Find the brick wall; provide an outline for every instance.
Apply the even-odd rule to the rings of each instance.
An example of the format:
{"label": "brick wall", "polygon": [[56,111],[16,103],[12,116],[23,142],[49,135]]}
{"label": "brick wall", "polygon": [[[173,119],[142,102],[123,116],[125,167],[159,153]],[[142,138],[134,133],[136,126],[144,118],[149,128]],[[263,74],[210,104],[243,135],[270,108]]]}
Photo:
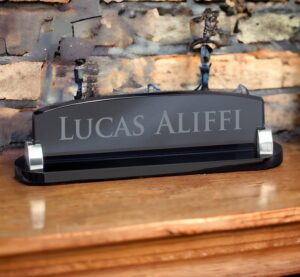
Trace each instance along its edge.
{"label": "brick wall", "polygon": [[77,46],[81,44],[86,45],[85,51],[91,51],[84,68],[84,77],[88,85],[88,91],[98,94],[128,93],[142,89],[149,83],[156,83],[164,90],[183,90],[195,88],[199,78],[198,72],[199,58],[197,54],[188,52],[188,45],[200,30],[198,23],[191,19],[203,12],[208,7],[220,10],[218,35],[215,37],[217,44],[212,61],[210,87],[234,89],[241,83],[265,98],[266,106],[266,122],[275,132],[298,131],[300,126],[300,1],[255,1],[251,2],[242,0],[213,1],[175,0],[164,1],[78,0],[40,0],[6,1],[0,0],[0,147],[22,143],[31,133],[31,113],[36,108],[48,104],[71,99],[74,92],[73,69]]}

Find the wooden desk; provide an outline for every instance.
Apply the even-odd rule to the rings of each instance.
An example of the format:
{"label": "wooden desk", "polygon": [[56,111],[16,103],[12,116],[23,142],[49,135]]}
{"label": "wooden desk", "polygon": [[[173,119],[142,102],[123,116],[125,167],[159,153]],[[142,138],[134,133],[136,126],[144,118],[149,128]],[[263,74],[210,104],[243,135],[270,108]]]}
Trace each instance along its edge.
{"label": "wooden desk", "polygon": [[0,161],[0,276],[46,276],[50,275],[71,276],[210,276],[242,274],[246,276],[273,276],[300,272],[300,143],[284,145],[284,163],[280,167],[265,171],[139,179],[51,186],[47,187],[32,187],[23,185],[14,180],[13,160],[22,152],[16,150],[1,153]]}

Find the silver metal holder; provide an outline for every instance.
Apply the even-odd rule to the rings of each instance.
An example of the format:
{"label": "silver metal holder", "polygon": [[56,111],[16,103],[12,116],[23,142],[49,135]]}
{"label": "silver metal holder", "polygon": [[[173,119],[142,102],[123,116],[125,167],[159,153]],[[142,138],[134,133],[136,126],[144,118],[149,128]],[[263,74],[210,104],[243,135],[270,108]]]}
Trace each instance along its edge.
{"label": "silver metal holder", "polygon": [[273,155],[273,138],[271,129],[264,129],[262,130],[258,130],[257,133],[257,147],[258,153],[262,158],[267,157],[269,157]]}
{"label": "silver metal holder", "polygon": [[26,142],[25,145],[25,156],[26,162],[28,166],[31,171],[39,170],[43,170],[44,168],[44,159],[43,155],[42,146],[39,144],[34,144],[31,142]]}

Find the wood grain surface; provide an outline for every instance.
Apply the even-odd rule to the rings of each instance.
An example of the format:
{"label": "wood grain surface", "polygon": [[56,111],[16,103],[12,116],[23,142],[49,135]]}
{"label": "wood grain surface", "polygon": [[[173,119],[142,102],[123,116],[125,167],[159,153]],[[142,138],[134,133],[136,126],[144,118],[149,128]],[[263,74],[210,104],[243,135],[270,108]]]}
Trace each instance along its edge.
{"label": "wood grain surface", "polygon": [[[231,275],[247,268],[248,276],[256,270],[260,272],[257,276],[266,276],[269,271],[274,275],[289,274],[300,272],[299,254],[300,249],[300,143],[284,144],[284,162],[280,167],[266,171],[180,176],[72,184],[43,187],[35,187],[23,185],[14,179],[13,160],[22,153],[16,150],[3,152],[0,157],[0,276],[40,276],[68,274],[82,276],[172,276],[177,276],[171,273],[178,270],[178,276],[201,276],[201,271],[206,277],[219,273],[218,261],[225,265],[224,274]],[[200,268],[207,269],[206,275]],[[240,269],[236,263],[240,263]]]}
{"label": "wood grain surface", "polygon": [[299,271],[300,249],[299,247],[292,247],[288,248],[280,248],[269,251],[253,251],[242,254],[238,253],[211,258],[184,260],[173,262],[160,263],[109,269],[101,270],[59,275],[65,277],[93,277],[97,276],[106,277],[143,277],[145,276],[150,277],[154,276],[165,277],[195,277],[236,276],[247,276],[251,277],[256,276],[265,277],[284,276],[289,275],[298,276]]}

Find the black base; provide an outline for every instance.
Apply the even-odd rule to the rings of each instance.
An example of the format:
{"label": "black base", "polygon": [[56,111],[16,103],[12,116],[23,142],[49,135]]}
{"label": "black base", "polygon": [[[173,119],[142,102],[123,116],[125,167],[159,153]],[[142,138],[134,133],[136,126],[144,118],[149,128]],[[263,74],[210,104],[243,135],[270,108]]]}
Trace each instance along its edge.
{"label": "black base", "polygon": [[45,170],[30,171],[26,164],[24,156],[18,158],[15,162],[15,170],[16,178],[25,184],[36,185],[44,185],[58,183],[77,182],[131,178],[157,176],[176,175],[206,173],[230,172],[237,171],[261,170],[273,168],[281,164],[283,157],[282,148],[278,143],[274,143],[274,155],[270,158],[263,159],[256,156],[256,146],[252,145],[234,145],[223,147],[213,147],[165,150],[166,151],[148,151],[133,153],[124,153],[101,155],[91,155],[72,157],[57,157],[45,160]]}

